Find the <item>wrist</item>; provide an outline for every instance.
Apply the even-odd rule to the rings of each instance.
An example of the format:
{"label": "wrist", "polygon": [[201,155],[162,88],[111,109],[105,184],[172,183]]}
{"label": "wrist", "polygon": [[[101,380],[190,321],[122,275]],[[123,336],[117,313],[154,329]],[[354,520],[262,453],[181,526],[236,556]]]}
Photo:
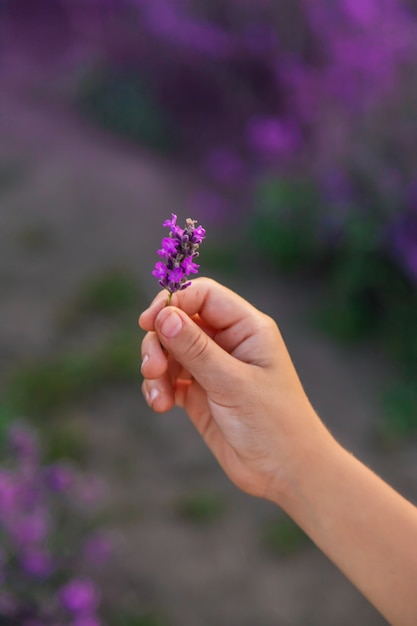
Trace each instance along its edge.
{"label": "wrist", "polygon": [[305,435],[297,437],[297,441],[293,445],[286,461],[278,470],[270,482],[267,498],[284,510],[292,517],[299,509],[308,504],[309,499],[315,497],[326,474],[332,471],[332,467],[340,451],[340,446],[314,413],[314,427],[308,429]]}

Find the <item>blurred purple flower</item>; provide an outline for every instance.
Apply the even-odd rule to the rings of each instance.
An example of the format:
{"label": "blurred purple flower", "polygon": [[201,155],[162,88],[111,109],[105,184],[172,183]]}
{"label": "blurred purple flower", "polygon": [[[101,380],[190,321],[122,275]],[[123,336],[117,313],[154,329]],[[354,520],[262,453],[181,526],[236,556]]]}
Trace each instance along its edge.
{"label": "blurred purple flower", "polygon": [[360,26],[369,27],[375,20],[378,16],[380,9],[380,3],[375,0],[342,0],[342,8],[346,15]]}
{"label": "blurred purple flower", "polygon": [[99,594],[95,585],[88,579],[74,579],[65,585],[59,592],[59,598],[62,606],[71,613],[81,617],[82,616],[89,616],[97,610],[99,602]]}
{"label": "blurred purple flower", "polygon": [[242,38],[242,40],[246,49],[253,54],[261,56],[273,54],[277,49],[279,42],[277,31],[272,25],[265,22],[251,23],[244,32]]}
{"label": "blurred purple flower", "polygon": [[39,509],[21,517],[17,516],[11,529],[11,534],[17,543],[24,546],[37,543],[43,540],[47,535],[49,528],[49,522],[45,511]]}
{"label": "blurred purple flower", "polygon": [[179,6],[175,6],[171,0],[153,0],[153,2],[142,5],[143,15],[148,29],[156,35],[166,41],[195,53],[207,55],[212,58],[221,59],[228,57],[234,51],[236,43],[234,37],[218,26],[198,18],[187,15]]}
{"label": "blurred purple flower", "polygon": [[[71,615],[63,621],[62,610],[55,598],[57,582],[68,575],[68,550],[74,554],[82,548],[82,535],[70,546],[65,545],[63,551],[57,540],[66,542],[67,534],[63,528],[63,537],[54,524],[57,515],[61,514],[63,504],[79,505],[87,487],[90,512],[92,496],[97,496],[97,481],[84,481],[77,490],[77,499],[69,498],[65,501],[55,495],[66,490],[74,481],[75,474],[69,466],[56,464],[43,468],[37,453],[36,436],[26,437],[30,430],[18,424],[13,426],[7,438],[6,457],[7,470],[0,469],[0,585],[5,587],[0,593],[0,616],[14,618],[13,623],[29,626],[70,626],[69,622],[83,617],[85,626],[97,626],[95,611],[98,605],[99,593],[91,581],[75,579],[61,590],[59,596]],[[103,562],[110,550],[103,537],[97,534],[93,538],[89,548],[90,562],[94,560]],[[19,590],[15,597],[7,592],[16,586]],[[42,580],[42,586],[33,583]]]}
{"label": "blurred purple flower", "polygon": [[31,463],[33,462],[37,463],[39,459],[39,442],[33,430],[26,426],[17,423],[12,425],[8,437],[11,447],[17,455],[20,462],[22,463],[27,462]]}
{"label": "blurred purple flower", "polygon": [[31,549],[28,551],[23,553],[20,558],[21,564],[24,571],[29,575],[39,579],[44,579],[50,576],[54,569],[52,558],[47,553],[40,550]]}
{"label": "blurred purple flower", "polygon": [[397,220],[392,229],[391,236],[393,245],[394,253],[412,280],[417,283],[417,210],[409,210]]}
{"label": "blurred purple flower", "polygon": [[109,538],[102,533],[96,533],[96,534],[88,538],[84,545],[83,554],[84,558],[90,563],[100,565],[107,562],[112,552],[112,544]]}
{"label": "blurred purple flower", "polygon": [[274,117],[266,117],[259,116],[251,119],[247,128],[247,135],[248,143],[252,150],[262,158],[271,159],[285,159],[292,155],[301,144],[301,137],[299,132],[295,125],[290,121]]}
{"label": "blurred purple flower", "polygon": [[246,166],[240,157],[230,148],[219,146],[210,151],[205,161],[205,168],[210,177],[215,181],[224,184],[232,184],[244,181],[248,174]]}
{"label": "blurred purple flower", "polygon": [[52,491],[58,493],[66,491],[74,484],[75,477],[74,470],[69,465],[59,464],[54,464],[46,468],[44,474],[45,485]]}
{"label": "blurred purple flower", "polygon": [[169,292],[170,296],[175,292],[179,290],[183,290],[191,284],[187,279],[191,273],[197,274],[199,266],[193,260],[199,255],[198,250],[201,243],[205,237],[205,229],[196,225],[196,221],[188,218],[184,229],[179,228],[177,224],[177,216],[172,214],[171,220],[166,220],[162,225],[170,229],[170,237],[162,239],[162,247],[157,253],[165,258],[165,263],[157,262],[152,273],[158,280],[159,284]]}
{"label": "blurred purple flower", "polygon": [[15,479],[11,472],[4,470],[0,470],[0,520],[6,516],[11,512],[14,511],[18,497],[18,490]]}

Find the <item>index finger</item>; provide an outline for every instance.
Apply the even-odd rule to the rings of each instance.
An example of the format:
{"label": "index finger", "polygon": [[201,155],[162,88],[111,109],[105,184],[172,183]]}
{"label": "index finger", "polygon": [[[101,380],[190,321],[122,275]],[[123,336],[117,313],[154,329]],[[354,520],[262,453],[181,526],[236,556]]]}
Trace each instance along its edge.
{"label": "index finger", "polygon": [[[243,298],[231,290],[212,279],[201,277],[194,280],[189,288],[173,294],[171,304],[178,307],[191,317],[198,315],[203,322],[215,330],[224,330],[236,324],[243,319],[253,315],[257,310]],[[149,331],[154,330],[154,323],[158,313],[167,305],[167,293],[165,289],[157,295],[149,307],[141,315],[138,322],[142,329]]]}

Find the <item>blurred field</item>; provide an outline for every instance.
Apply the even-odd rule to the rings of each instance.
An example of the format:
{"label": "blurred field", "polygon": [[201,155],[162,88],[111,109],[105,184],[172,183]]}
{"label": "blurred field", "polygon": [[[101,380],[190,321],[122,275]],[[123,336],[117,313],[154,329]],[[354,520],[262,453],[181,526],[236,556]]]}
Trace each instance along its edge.
{"label": "blurred field", "polygon": [[[321,259],[312,271],[278,272],[276,262],[261,254],[245,228],[247,191],[244,185],[219,196],[217,187],[209,194],[206,175],[189,154],[179,154],[172,136],[164,147],[159,136],[131,135],[95,125],[71,105],[60,81],[50,79],[45,63],[31,63],[25,56],[6,57],[0,88],[0,359],[1,407],[8,420],[23,415],[40,430],[47,460],[70,458],[88,474],[98,475],[105,486],[99,525],[110,532],[115,542],[114,556],[99,575],[103,601],[103,623],[116,626],[254,626],[349,626],[354,623],[375,626],[385,623],[326,559],[273,505],[246,497],[228,483],[180,410],[163,416],[151,414],[140,394],[140,333],[135,321],[158,288],[151,273],[162,234],[162,222],[174,211],[182,221],[191,214],[207,227],[207,241],[201,251],[201,271],[224,282],[277,319],[305,387],[321,417],[340,441],[414,502],[417,498],[417,443],[412,437],[415,421],[402,432],[383,428],[381,397],[399,375],[398,368],[370,332],[357,346],[349,335],[342,343],[334,341],[311,322],[330,295],[319,269],[328,259]],[[315,253],[305,238],[297,246],[285,230],[280,243],[293,242],[278,260],[278,268]],[[389,405],[394,413],[411,396],[404,413],[414,412],[414,388]],[[258,236],[268,230],[267,209],[260,216]],[[290,183],[279,195],[292,193]],[[262,197],[268,205],[268,189]]]}

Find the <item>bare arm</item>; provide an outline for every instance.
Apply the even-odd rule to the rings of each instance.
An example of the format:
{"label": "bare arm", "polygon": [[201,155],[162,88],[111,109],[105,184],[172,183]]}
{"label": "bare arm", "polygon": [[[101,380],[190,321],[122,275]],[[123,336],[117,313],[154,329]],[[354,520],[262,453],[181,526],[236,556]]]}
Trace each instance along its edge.
{"label": "bare arm", "polygon": [[318,546],[393,626],[412,626],[417,624],[417,509],[333,440],[329,445],[325,444],[310,454],[286,488],[278,490],[274,499],[304,530]]}
{"label": "bare arm", "polygon": [[150,406],[158,412],[168,411],[174,404],[182,406],[226,473],[236,485],[248,493],[271,500],[284,509],[393,626],[415,626],[417,622],[417,509],[340,446],[329,433],[313,409],[303,389],[275,322],[228,289],[208,279],[197,279],[189,289],[174,295],[171,307],[165,307],[166,294],[160,293],[138,322],[147,333],[142,345],[144,383],[143,392]]}

